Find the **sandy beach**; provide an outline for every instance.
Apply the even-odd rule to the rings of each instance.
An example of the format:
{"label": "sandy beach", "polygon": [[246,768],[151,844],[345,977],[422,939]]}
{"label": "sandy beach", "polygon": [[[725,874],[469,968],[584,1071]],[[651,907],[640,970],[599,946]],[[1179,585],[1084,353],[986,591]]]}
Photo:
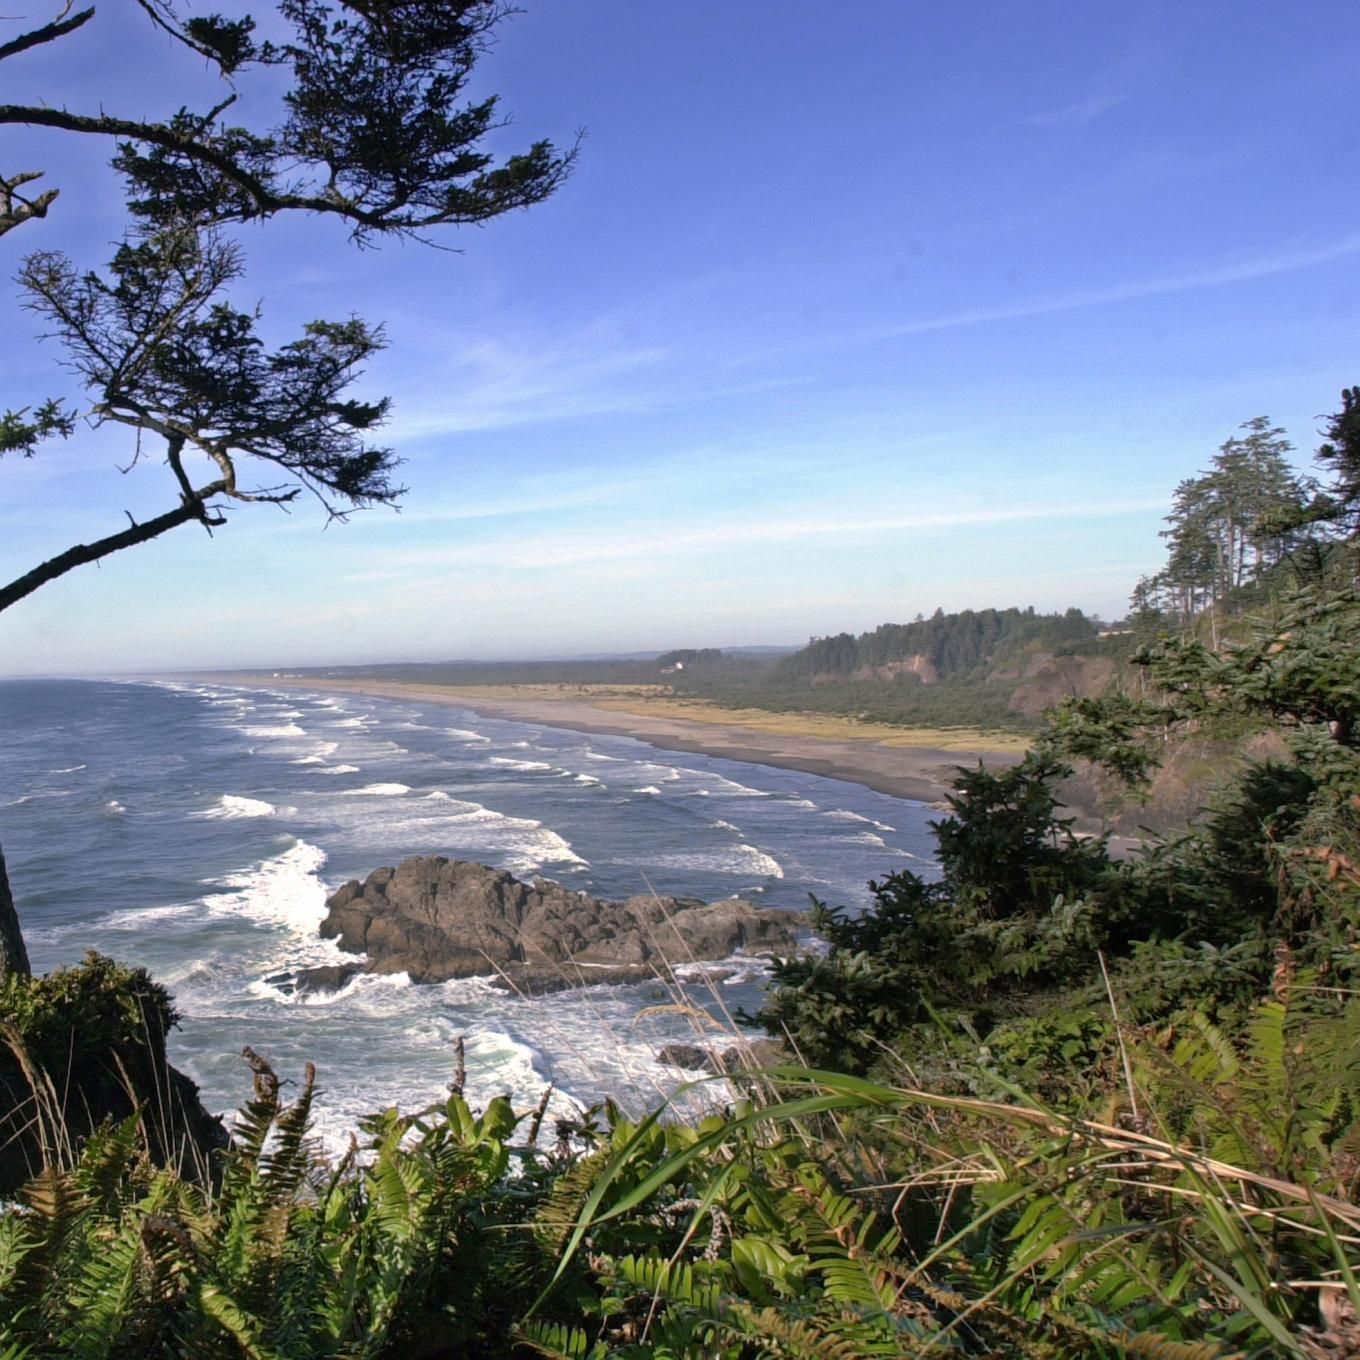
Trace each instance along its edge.
{"label": "sandy beach", "polygon": [[546,686],[458,687],[422,684],[236,673],[202,678],[237,684],[266,684],[273,688],[345,691],[379,697],[440,703],[500,717],[587,732],[634,737],[661,749],[696,753],[796,770],[855,783],[895,797],[933,803],[945,796],[957,766],[1015,764],[1024,750],[1024,739],[990,734],[907,729],[854,723],[844,719],[738,710],[729,718],[726,710],[690,703],[595,694]]}

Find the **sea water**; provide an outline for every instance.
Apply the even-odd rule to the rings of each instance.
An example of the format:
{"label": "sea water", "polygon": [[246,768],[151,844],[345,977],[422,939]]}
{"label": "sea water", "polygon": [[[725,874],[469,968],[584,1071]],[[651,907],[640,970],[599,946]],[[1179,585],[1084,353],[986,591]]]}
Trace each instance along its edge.
{"label": "sea water", "polygon": [[[414,854],[446,854],[612,898],[651,892],[710,900],[734,896],[795,911],[812,895],[853,908],[868,902],[867,881],[904,867],[929,871],[934,849],[925,806],[822,777],[718,758],[662,751],[637,740],[493,718],[431,702],[217,684],[65,681],[0,681],[0,835],[34,971],[77,962],[89,948],[146,968],[170,989],[183,1018],[170,1057],[199,1083],[209,1109],[230,1110],[249,1094],[241,1048],[248,1043],[290,1078],[310,1059],[318,1069],[317,1131],[333,1148],[344,1144],[359,1115],[393,1104],[414,1111],[447,1092],[456,1036],[465,1036],[468,1096],[478,1102],[504,1092],[530,1106],[552,1082],[559,1110],[611,1097],[638,1111],[672,1091],[686,1076],[656,1060],[665,1042],[695,1041],[694,1025],[659,984],[591,987],[531,1000],[506,993],[482,978],[416,987],[404,976],[358,976],[336,994],[299,998],[270,980],[291,969],[346,959],[318,934],[326,897],[344,882]],[[759,959],[728,960],[708,984],[694,968],[693,998],[708,1012],[758,1007],[765,966]]]}

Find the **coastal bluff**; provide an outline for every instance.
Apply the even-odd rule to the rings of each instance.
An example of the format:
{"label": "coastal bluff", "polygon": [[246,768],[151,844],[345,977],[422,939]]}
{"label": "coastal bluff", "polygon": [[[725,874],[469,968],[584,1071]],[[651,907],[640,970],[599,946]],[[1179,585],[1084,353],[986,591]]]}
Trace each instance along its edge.
{"label": "coastal bluff", "polygon": [[[321,936],[336,939],[344,951],[368,956],[364,971],[387,974],[405,972],[418,984],[478,975],[495,975],[507,985],[535,993],[604,982],[639,982],[685,962],[719,960],[741,950],[790,951],[806,923],[803,914],[755,906],[738,898],[713,902],[646,895],[613,902],[539,878],[527,883],[491,866],[437,856],[412,856],[396,867],[377,868],[363,882],[349,881],[329,898]],[[329,977],[315,980],[322,988],[335,982]]]}

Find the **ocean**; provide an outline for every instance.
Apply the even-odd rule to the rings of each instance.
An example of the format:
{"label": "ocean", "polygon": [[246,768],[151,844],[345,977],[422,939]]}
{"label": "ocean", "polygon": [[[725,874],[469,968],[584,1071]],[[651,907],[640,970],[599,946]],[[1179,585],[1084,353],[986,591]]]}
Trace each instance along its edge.
{"label": "ocean", "polygon": [[[811,895],[854,908],[868,902],[867,881],[901,868],[930,869],[934,850],[926,806],[811,774],[654,748],[633,738],[572,732],[421,701],[214,684],[52,680],[0,682],[0,834],[34,971],[77,962],[89,948],[146,968],[170,989],[184,1018],[171,1041],[171,1060],[199,1082],[207,1108],[229,1112],[249,1094],[243,1044],[271,1058],[281,1076],[298,1078],[307,1059],[318,1067],[317,1134],[339,1149],[361,1114],[392,1105],[413,1111],[441,1097],[452,1077],[454,1037],[466,1036],[468,1095],[475,1103],[504,1092],[528,1106],[553,1082],[558,1109],[612,1098],[637,1111],[687,1079],[655,1058],[663,1043],[694,1040],[693,1021],[675,1011],[660,984],[587,988],[532,1000],[504,993],[482,978],[415,987],[404,976],[358,977],[334,995],[297,999],[268,980],[282,972],[345,957],[317,934],[327,896],[346,881],[418,853],[469,859],[612,898],[651,892],[713,900],[733,896],[798,911]],[[695,967],[693,997],[710,1012],[759,1004],[764,964],[737,958],[707,985]]]}

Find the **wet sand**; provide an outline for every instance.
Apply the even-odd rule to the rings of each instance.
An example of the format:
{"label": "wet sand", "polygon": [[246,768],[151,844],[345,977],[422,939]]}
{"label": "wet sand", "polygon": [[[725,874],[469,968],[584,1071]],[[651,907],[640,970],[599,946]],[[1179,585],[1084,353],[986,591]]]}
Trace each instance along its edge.
{"label": "wet sand", "polygon": [[260,684],[275,688],[344,691],[376,697],[434,702],[503,718],[586,732],[633,737],[661,749],[695,753],[795,770],[854,783],[896,797],[934,804],[946,794],[958,766],[1008,766],[1019,762],[1018,752],[987,748],[983,745],[958,747],[906,744],[902,729],[867,729],[864,738],[847,739],[769,731],[744,723],[740,725],[647,712],[645,699],[633,707],[602,707],[578,696],[488,695],[478,690],[427,684],[239,674],[202,677],[230,684]]}

